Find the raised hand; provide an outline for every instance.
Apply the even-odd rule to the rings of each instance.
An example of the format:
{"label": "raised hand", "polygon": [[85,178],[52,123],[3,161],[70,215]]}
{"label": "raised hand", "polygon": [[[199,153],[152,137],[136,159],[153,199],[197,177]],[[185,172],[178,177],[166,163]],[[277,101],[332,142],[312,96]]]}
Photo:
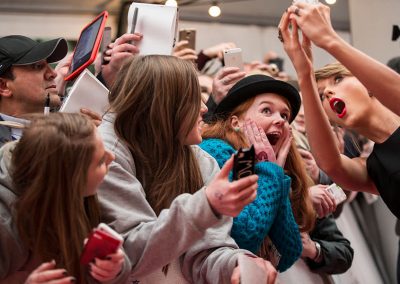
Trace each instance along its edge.
{"label": "raised hand", "polygon": [[175,46],[173,50],[173,56],[175,56],[179,58],[184,60],[193,61],[197,60],[197,56],[196,51],[190,48],[188,48],[185,46],[189,43],[188,42],[187,40],[181,40],[183,41],[179,41]]}
{"label": "raised hand", "polygon": [[236,67],[225,67],[218,71],[213,80],[212,88],[212,92],[211,96],[216,104],[219,104],[222,100],[227,94],[234,84],[240,80],[245,77],[246,73],[241,71]]}
{"label": "raised hand", "polygon": [[330,8],[327,6],[320,3],[314,5],[305,3],[298,1],[300,2],[293,3],[293,5],[288,8],[289,17],[293,20],[292,23],[295,21],[302,31],[314,44],[322,48],[328,44],[329,44],[331,39],[338,37],[332,26],[330,16]]}
{"label": "raised hand", "polygon": [[283,44],[284,49],[290,58],[297,72],[307,71],[308,73],[312,72],[313,65],[313,61],[311,47],[311,43],[307,36],[303,32],[302,42],[300,43],[298,26],[296,21],[291,19],[291,12],[285,12],[282,16],[281,20],[278,27],[279,31],[279,38]]}
{"label": "raised hand", "polygon": [[115,40],[115,42],[110,44],[105,52],[104,60],[110,62],[107,64],[102,66],[102,75],[107,84],[107,87],[110,88],[114,81],[117,73],[125,60],[139,53],[139,48],[135,44],[142,39],[143,35],[138,33],[131,34],[127,32],[120,37]]}
{"label": "raised hand", "polygon": [[206,195],[212,209],[219,214],[233,217],[237,216],[245,206],[252,202],[256,198],[257,192],[257,187],[258,175],[253,175],[231,182],[229,180],[229,175],[233,165],[233,155],[225,164],[220,171],[214,178],[206,188]]}

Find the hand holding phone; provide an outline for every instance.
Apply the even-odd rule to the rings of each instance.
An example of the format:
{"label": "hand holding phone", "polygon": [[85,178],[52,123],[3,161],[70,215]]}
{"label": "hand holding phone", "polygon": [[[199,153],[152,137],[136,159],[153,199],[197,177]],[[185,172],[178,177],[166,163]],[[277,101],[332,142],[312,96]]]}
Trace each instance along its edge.
{"label": "hand holding phone", "polygon": [[121,235],[120,235],[104,223],[100,223],[97,228],[94,229],[89,236],[87,241],[83,249],[80,260],[81,264],[86,265],[88,264],[96,258],[105,258],[107,255],[115,253],[121,247],[123,243],[123,239]]}
{"label": "hand holding phone", "polygon": [[104,59],[105,55],[106,50],[107,52],[108,47],[111,42],[111,27],[105,27],[103,33],[102,41],[100,51],[101,49],[101,57],[102,65],[105,65],[109,63],[109,61]]}
{"label": "hand holding phone", "polygon": [[194,29],[181,29],[179,32],[179,41],[183,41],[184,40],[188,42],[187,47],[188,48],[195,50],[196,36],[196,30]]}
{"label": "hand holding phone", "polygon": [[234,156],[233,177],[234,181],[244,177],[254,174],[255,154],[254,146],[253,145],[248,149],[244,149],[240,148],[236,154]]}
{"label": "hand holding phone", "polygon": [[346,194],[344,192],[341,187],[334,183],[325,189],[329,192],[334,196],[335,201],[336,205],[337,205],[345,201],[347,198]]}

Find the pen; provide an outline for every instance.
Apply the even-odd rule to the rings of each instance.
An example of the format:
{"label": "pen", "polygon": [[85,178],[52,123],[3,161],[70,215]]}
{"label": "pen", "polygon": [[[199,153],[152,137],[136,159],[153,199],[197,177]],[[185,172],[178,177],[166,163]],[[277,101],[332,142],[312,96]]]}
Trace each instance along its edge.
{"label": "pen", "polygon": [[47,97],[45,101],[44,114],[44,115],[48,115],[50,111],[50,96],[48,92]]}
{"label": "pen", "polygon": [[130,33],[133,34],[135,33],[135,31],[138,15],[138,7],[135,7],[133,16],[132,21],[132,23]]}

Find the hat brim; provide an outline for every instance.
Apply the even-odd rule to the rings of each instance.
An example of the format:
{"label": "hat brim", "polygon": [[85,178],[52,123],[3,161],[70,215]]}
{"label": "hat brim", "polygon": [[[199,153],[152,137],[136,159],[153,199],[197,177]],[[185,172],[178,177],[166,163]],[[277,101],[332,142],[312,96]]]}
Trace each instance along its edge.
{"label": "hat brim", "polygon": [[287,99],[290,105],[291,110],[291,114],[289,122],[291,123],[297,115],[299,111],[301,103],[301,99],[297,90],[292,86],[284,81],[276,80],[264,75],[253,75],[243,79],[244,83],[240,81],[233,86],[226,96],[215,109],[214,114],[215,118],[225,118],[230,115],[235,108],[249,99],[258,95],[266,93],[275,93]]}
{"label": "hat brim", "polygon": [[32,49],[16,62],[12,65],[25,65],[35,63],[42,60],[46,59],[48,63],[53,63],[59,61],[65,57],[68,52],[68,46],[66,40],[63,38],[56,39],[39,43],[35,46]]}

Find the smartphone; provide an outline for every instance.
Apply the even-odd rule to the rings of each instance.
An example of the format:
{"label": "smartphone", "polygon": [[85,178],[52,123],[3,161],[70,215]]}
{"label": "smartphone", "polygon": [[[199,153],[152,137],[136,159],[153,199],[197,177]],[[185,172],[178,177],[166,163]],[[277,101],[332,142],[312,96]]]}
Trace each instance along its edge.
{"label": "smartphone", "polygon": [[107,255],[115,253],[123,244],[123,239],[121,235],[120,235],[104,223],[100,223],[97,228],[94,229],[89,236],[87,241],[83,249],[80,259],[81,265],[87,265],[96,258],[105,258]]}
{"label": "smartphone", "polygon": [[93,63],[98,53],[104,29],[105,24],[108,17],[108,11],[103,11],[91,22],[85,27],[83,29],[76,45],[74,51],[70,69],[68,74],[64,80],[66,81],[74,79],[77,76],[88,66]]}
{"label": "smartphone", "polygon": [[231,48],[233,49],[224,50],[224,65],[228,67],[237,67],[241,70],[244,70],[242,55],[242,51],[241,48]]}
{"label": "smartphone", "polygon": [[334,183],[332,184],[326,188],[327,191],[331,193],[334,197],[336,205],[337,205],[345,201],[347,198],[346,194],[344,192],[341,187]]}
{"label": "smartphone", "polygon": [[254,146],[252,145],[250,148],[246,149],[240,148],[236,154],[234,156],[233,177],[233,180],[237,180],[244,177],[254,174],[255,154]]}
{"label": "smartphone", "polygon": [[103,33],[102,41],[101,43],[101,47],[100,49],[101,51],[102,65],[105,65],[109,63],[109,61],[105,61],[104,59],[105,53],[106,50],[107,52],[108,46],[111,42],[111,27],[105,27]]}
{"label": "smartphone", "polygon": [[191,49],[195,50],[196,40],[196,30],[194,29],[181,29],[179,32],[179,41],[185,40],[188,41],[187,47]]}

